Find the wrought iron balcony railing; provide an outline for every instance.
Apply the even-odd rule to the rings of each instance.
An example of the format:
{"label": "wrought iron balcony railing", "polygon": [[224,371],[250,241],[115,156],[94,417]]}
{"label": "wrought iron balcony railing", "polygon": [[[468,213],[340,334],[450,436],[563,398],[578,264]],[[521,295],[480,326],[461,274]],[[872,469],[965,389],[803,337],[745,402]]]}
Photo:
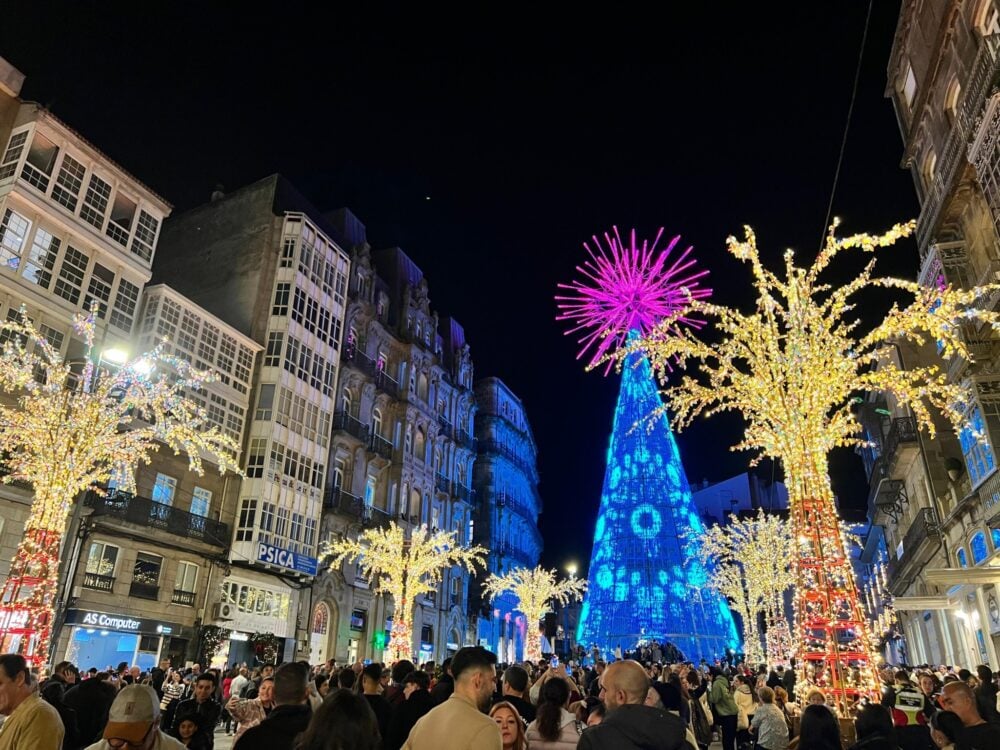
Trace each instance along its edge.
{"label": "wrought iron balcony railing", "polygon": [[174,589],[171,599],[172,603],[179,604],[185,606],[194,606],[196,597],[196,593],[178,589]]}
{"label": "wrought iron balcony railing", "polygon": [[113,576],[108,576],[87,572],[84,574],[83,587],[108,592],[112,592],[115,579]]}
{"label": "wrought iron balcony railing", "polygon": [[116,490],[109,490],[106,496],[102,497],[95,492],[88,493],[85,500],[86,506],[94,509],[93,517],[110,517],[184,537],[198,539],[213,546],[228,547],[230,542],[230,530],[228,524],[157,502],[147,498]]}
{"label": "wrought iron balcony railing", "polygon": [[369,435],[369,427],[360,421],[356,416],[344,411],[336,411],[333,416],[333,430],[344,432],[354,437],[364,443],[367,443]]}

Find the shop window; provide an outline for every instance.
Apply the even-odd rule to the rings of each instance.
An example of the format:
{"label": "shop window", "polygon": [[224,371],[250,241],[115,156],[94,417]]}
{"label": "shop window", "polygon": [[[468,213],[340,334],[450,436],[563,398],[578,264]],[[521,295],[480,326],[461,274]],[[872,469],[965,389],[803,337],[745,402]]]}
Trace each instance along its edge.
{"label": "shop window", "polygon": [[434,639],[433,632],[433,626],[424,624],[421,628],[421,644],[433,644]]}
{"label": "shop window", "polygon": [[959,564],[961,568],[968,568],[968,561],[966,552],[964,548],[958,550],[957,557]]}
{"label": "shop window", "polygon": [[980,531],[974,534],[970,541],[970,548],[972,553],[973,563],[977,565],[984,561],[988,555],[986,539],[984,532]]}

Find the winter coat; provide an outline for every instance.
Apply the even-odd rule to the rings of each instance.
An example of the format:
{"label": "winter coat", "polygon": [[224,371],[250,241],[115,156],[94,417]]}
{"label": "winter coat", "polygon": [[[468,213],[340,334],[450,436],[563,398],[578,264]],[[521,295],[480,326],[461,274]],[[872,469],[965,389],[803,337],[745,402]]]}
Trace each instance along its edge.
{"label": "winter coat", "polygon": [[435,705],[429,690],[416,690],[396,708],[389,726],[388,736],[383,739],[383,750],[400,750],[416,722],[431,710]]}
{"label": "winter coat", "polygon": [[728,680],[724,676],[720,675],[713,681],[708,699],[715,716],[729,716],[738,714],[738,707],[731,694]]}
{"label": "winter coat", "polygon": [[232,718],[239,724],[233,742],[234,744],[247,730],[260,724],[268,716],[268,711],[264,707],[260,699],[238,699],[228,710]]}
{"label": "winter coat", "polygon": [[[502,750],[502,742],[499,729],[494,721],[479,710],[472,701],[461,695],[453,693],[444,703],[436,706],[416,723],[403,746],[404,750]],[[247,750],[242,747],[235,750]]]}
{"label": "winter coat", "polygon": [[632,704],[619,707],[609,712],[602,723],[585,729],[579,739],[578,750],[691,750],[686,739],[686,727],[679,717],[661,709]]}
{"label": "winter coat", "polygon": [[299,735],[307,728],[312,717],[311,707],[307,704],[285,705],[277,706],[264,721],[257,726],[247,730],[233,746],[233,750],[293,750]]}
{"label": "winter coat", "polygon": [[108,712],[117,692],[112,684],[92,678],[78,683],[65,692],[62,701],[76,712],[78,735],[81,744],[90,744],[102,739],[101,735],[108,720]]}
{"label": "winter coat", "polygon": [[561,709],[560,734],[556,740],[552,741],[543,740],[538,731],[537,720],[532,722],[528,727],[526,735],[529,743],[529,747],[533,750],[575,750],[580,739],[582,728],[577,721],[575,716],[567,710]]}
{"label": "winter coat", "polygon": [[435,705],[439,705],[446,701],[452,694],[454,690],[454,678],[445,672],[437,683],[433,687],[430,692],[433,699],[434,699]]}
{"label": "winter coat", "polygon": [[756,704],[749,686],[741,683],[734,691],[733,696],[734,701],[738,709],[742,708],[749,718],[754,715]]}
{"label": "winter coat", "polygon": [[192,715],[197,715],[199,727],[198,735],[207,740],[206,745],[211,750],[214,746],[214,736],[215,728],[222,710],[222,705],[210,698],[200,703],[194,697],[180,702],[176,707],[171,728],[170,735],[176,737],[176,731],[183,720]]}

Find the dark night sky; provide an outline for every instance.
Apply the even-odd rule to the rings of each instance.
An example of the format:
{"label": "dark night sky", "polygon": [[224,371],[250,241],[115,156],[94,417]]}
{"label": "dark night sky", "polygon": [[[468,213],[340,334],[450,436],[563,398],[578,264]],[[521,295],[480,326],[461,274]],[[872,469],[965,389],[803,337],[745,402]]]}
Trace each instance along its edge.
{"label": "dark night sky", "polygon": [[[468,33],[433,38],[414,25],[403,35],[344,17],[309,18],[291,2],[237,19],[234,9],[206,11],[192,3],[169,6],[74,3],[70,11],[18,0],[5,7],[0,53],[28,76],[21,95],[44,104],[181,210],[206,201],[216,182],[232,189],[280,170],[323,210],[348,204],[367,225],[373,246],[401,246],[427,273],[433,306],[463,322],[479,376],[498,375],[522,396],[539,445],[546,564],[588,563],[617,381],[583,371],[554,317],[555,283],[571,279],[584,239],[615,224],[652,235],[660,225],[694,245],[719,300],[747,301],[750,275],[723,250],[725,237],[750,222],[772,263],[788,245],[809,257],[819,246],[868,3],[700,4],[653,19],[634,18],[627,33],[598,28],[568,37],[562,27],[522,38],[471,18],[448,18]],[[900,3],[875,1],[860,86],[834,211],[848,232],[879,230],[918,213],[911,180],[899,166],[902,144],[891,105],[884,97],[887,61]],[[678,437],[689,478],[721,479],[746,469],[747,456],[725,450],[739,437],[736,419],[701,422]],[[834,459],[834,488],[845,506],[864,507],[866,488],[859,461],[847,453]],[[918,259],[913,241],[900,244],[881,265],[883,271],[915,277]]]}

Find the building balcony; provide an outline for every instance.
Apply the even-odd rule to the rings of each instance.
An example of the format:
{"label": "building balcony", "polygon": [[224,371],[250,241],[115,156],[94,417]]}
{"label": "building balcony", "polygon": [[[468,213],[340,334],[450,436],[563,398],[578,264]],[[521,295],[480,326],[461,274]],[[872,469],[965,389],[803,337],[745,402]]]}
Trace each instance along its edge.
{"label": "building balcony", "polygon": [[377,434],[372,434],[369,439],[367,450],[371,453],[379,456],[383,458],[387,461],[391,461],[393,456],[394,449],[392,443],[388,440]]}
{"label": "building balcony", "polygon": [[228,524],[195,514],[167,505],[155,502],[150,499],[115,490],[109,490],[106,496],[102,497],[95,492],[89,492],[85,499],[86,506],[94,509],[93,518],[109,517],[183,537],[199,540],[216,547],[227,548],[230,542],[230,530]]}
{"label": "building balcony", "polygon": [[868,501],[869,517],[877,524],[880,511],[897,520],[907,502],[907,498],[901,472],[908,464],[914,453],[919,450],[917,421],[911,416],[893,418],[881,442],[879,457],[873,462],[869,478],[869,494]]}
{"label": "building balcony", "polygon": [[196,593],[177,589],[175,589],[172,594],[171,601],[172,603],[184,606],[195,606]]}
{"label": "building balcony", "polygon": [[333,429],[335,433],[338,432],[352,436],[363,443],[367,444],[369,435],[369,427],[360,421],[356,416],[343,411],[336,411],[333,416]]}
{"label": "building balcony", "polygon": [[85,572],[82,587],[112,593],[115,580],[114,576],[108,576]]}
{"label": "building balcony", "polygon": [[343,349],[341,353],[341,361],[346,365],[370,377],[375,377],[376,373],[376,368],[375,361],[362,351],[364,347],[363,343],[357,342],[347,344]]}
{"label": "building balcony", "polygon": [[453,497],[463,502],[471,505],[474,500],[474,491],[467,487],[457,482],[453,484],[452,493]]}
{"label": "building balcony", "polygon": [[392,520],[390,514],[386,511],[373,506],[363,505],[361,515],[362,521],[362,525],[367,528],[388,528]]}
{"label": "building balcony", "polygon": [[351,516],[360,517],[363,505],[362,498],[351,494],[343,490],[339,487],[335,485],[326,489],[324,493],[324,509]]}
{"label": "building balcony", "polygon": [[435,477],[435,486],[437,491],[450,496],[451,490],[451,482],[447,477],[439,473],[437,473]]}
{"label": "building balcony", "polygon": [[151,600],[157,600],[159,593],[159,586],[154,584],[150,584],[133,581],[130,586],[129,595],[133,597]]}
{"label": "building balcony", "polygon": [[910,583],[930,561],[942,544],[938,535],[940,526],[937,511],[932,508],[921,508],[913,519],[903,539],[902,545],[903,549],[902,555],[896,559],[893,568],[894,575],[890,577],[889,588],[894,595],[900,595],[906,590]]}
{"label": "building balcony", "polygon": [[525,460],[513,450],[495,440],[487,439],[479,442],[479,451],[482,453],[498,455],[503,457],[514,465],[523,473],[534,481],[536,478],[536,470],[534,466]]}
{"label": "building balcony", "polygon": [[950,197],[957,178],[969,161],[975,162],[980,138],[970,147],[970,142],[975,134],[973,131],[1000,70],[998,66],[1000,46],[1000,35],[994,34],[983,38],[976,57],[964,82],[963,99],[936,166],[937,178],[927,192],[922,205],[917,227],[917,238],[922,260],[925,256],[942,216],[944,206]]}
{"label": "building balcony", "polygon": [[404,400],[401,387],[399,383],[387,373],[385,369],[377,369],[375,375],[375,383],[376,389],[387,394],[392,398],[398,401]]}

